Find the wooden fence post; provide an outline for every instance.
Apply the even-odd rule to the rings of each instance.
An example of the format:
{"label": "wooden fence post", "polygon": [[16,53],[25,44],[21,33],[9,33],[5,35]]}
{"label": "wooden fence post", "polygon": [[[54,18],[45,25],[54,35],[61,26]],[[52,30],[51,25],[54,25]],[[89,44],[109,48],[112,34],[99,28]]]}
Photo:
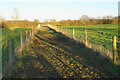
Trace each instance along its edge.
{"label": "wooden fence post", "polygon": [[29,31],[30,33],[30,40],[31,38],[31,30]]}
{"label": "wooden fence post", "polygon": [[73,30],[73,39],[75,39],[74,32],[74,27]]}
{"label": "wooden fence post", "polygon": [[113,60],[115,64],[116,62],[116,36],[114,36],[113,39]]}
{"label": "wooden fence post", "polygon": [[12,59],[11,50],[11,39],[8,40],[9,44],[9,65],[11,66]]}
{"label": "wooden fence post", "polygon": [[32,37],[33,39],[34,32],[33,31],[33,27],[32,29]]}
{"label": "wooden fence post", "polygon": [[23,46],[22,37],[22,31],[21,34],[21,48]]}
{"label": "wooden fence post", "polygon": [[28,32],[26,30],[26,43],[28,40]]}
{"label": "wooden fence post", "polygon": [[87,47],[88,42],[87,44],[87,30],[85,30],[85,44]]}

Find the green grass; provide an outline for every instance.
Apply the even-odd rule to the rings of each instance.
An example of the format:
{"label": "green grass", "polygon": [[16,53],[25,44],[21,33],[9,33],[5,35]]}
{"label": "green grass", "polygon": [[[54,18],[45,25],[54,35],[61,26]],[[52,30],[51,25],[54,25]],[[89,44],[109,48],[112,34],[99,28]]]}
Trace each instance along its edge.
{"label": "green grass", "polygon": [[15,63],[13,67],[11,68],[14,68],[12,72],[14,74],[10,77],[21,78],[109,78],[118,77],[119,72],[117,68],[119,67],[117,66],[106,57],[105,57],[86,47],[82,44],[71,39],[62,34],[55,31],[47,27],[41,27],[37,34],[36,35],[31,42],[31,44],[27,45],[27,46],[22,53],[22,57],[15,61]]}
{"label": "green grass", "polygon": [[[69,32],[72,37],[73,29],[74,27],[75,31],[75,37],[76,39],[80,39],[84,40],[84,38],[85,32],[83,31],[87,30],[88,45],[90,43],[94,43],[94,44],[103,46],[103,47],[112,51],[112,46],[113,42],[112,44],[113,38],[113,36],[117,36],[117,45],[120,44],[120,41],[118,41],[118,36],[119,38],[118,33],[118,25],[116,24],[103,24],[105,25],[101,24],[102,25],[92,25],[82,26],[63,26],[63,31],[65,32],[66,31],[66,27],[67,27],[68,34]],[[117,48],[118,51],[120,51],[120,49]],[[60,27],[57,28],[60,29]]]}
{"label": "green grass", "polygon": [[3,29],[2,30],[2,63],[4,67],[5,63],[7,63],[9,59],[8,46],[8,39],[11,39],[11,43],[12,55],[13,56],[15,52],[15,48],[17,48],[20,44],[20,34],[22,31],[23,37],[23,43],[25,40],[26,34],[25,36],[26,32],[26,29],[28,31],[32,29],[30,28],[19,28],[11,29],[5,28]]}
{"label": "green grass", "polygon": [[[31,42],[31,44],[27,46],[24,50],[20,59],[18,57],[18,61],[16,58],[14,65],[15,64],[12,68],[14,68],[12,72],[14,74],[10,77],[25,78],[35,78],[42,77],[40,78],[53,77],[62,77],[64,78],[69,77],[67,78],[73,77],[77,78],[78,77],[87,78],[91,78],[110,77],[117,77],[118,73],[119,75],[118,66],[112,63],[108,58],[103,56],[98,53],[97,53],[91,49],[88,48],[83,45],[82,44],[68,38],[62,34],[55,31],[47,27],[41,27],[40,29],[34,38]],[[75,37],[79,39],[82,38],[84,39],[84,32],[85,28],[88,32],[88,41],[89,40],[91,36],[89,34],[92,34],[96,38],[97,33],[101,30],[103,33],[104,34],[108,32],[108,29],[106,32],[104,31],[100,28],[96,28],[96,26],[100,26],[101,25],[98,25],[94,26],[74,26],[76,32],[77,30],[78,32],[79,33],[75,32]],[[12,40],[14,41],[13,50],[15,47],[15,45],[20,44],[20,33],[22,30],[25,39],[25,28],[19,30],[12,33],[15,37],[14,36]],[[7,39],[11,38],[9,37],[5,37],[5,32],[7,33],[6,36],[10,35],[11,30],[9,28],[8,32],[6,28],[6,31],[3,30],[3,41],[5,44],[4,39],[8,44]],[[72,37],[72,30],[73,26],[68,26],[69,31]],[[6,46],[3,46],[3,51],[5,47]],[[91,39],[91,43],[93,41],[95,41]],[[3,56],[8,56],[8,54]],[[113,33],[115,34],[116,33],[117,35],[117,32]],[[100,39],[95,39],[97,40],[99,40]],[[97,44],[99,43],[94,42]],[[110,29],[107,27],[106,27],[106,28]],[[29,27],[28,31],[30,29]],[[115,31],[117,29],[116,27]],[[8,48],[5,49],[8,50]],[[64,30],[65,32],[65,27]],[[13,39],[18,39],[16,40]],[[5,53],[4,51],[3,54]]]}

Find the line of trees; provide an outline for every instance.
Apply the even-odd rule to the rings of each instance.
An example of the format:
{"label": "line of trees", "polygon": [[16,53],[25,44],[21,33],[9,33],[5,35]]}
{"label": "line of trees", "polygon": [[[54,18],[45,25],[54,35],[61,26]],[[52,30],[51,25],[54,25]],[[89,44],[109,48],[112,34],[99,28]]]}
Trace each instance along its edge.
{"label": "line of trees", "polygon": [[68,26],[72,26],[83,25],[91,25],[104,24],[117,24],[118,22],[118,17],[107,16],[100,18],[99,17],[97,18],[91,17],[90,19],[87,15],[83,15],[82,18],[81,16],[79,20],[69,20],[71,19],[65,20],[57,21],[54,19],[47,21],[44,22],[44,24],[48,23],[54,25]]}
{"label": "line of trees", "polygon": [[15,20],[13,21],[7,21],[2,17],[0,17],[0,21],[2,22],[2,28],[15,28],[26,27],[30,27],[30,25],[35,26],[33,25],[40,24],[49,24],[54,25],[69,26],[73,26],[86,25],[90,25],[105,24],[118,24],[118,19],[120,18],[116,17],[108,16],[100,18],[99,17],[97,18],[92,18],[94,17],[90,18],[86,15],[83,15],[83,16],[78,19],[80,20],[69,20],[71,19],[66,20],[56,21],[56,19],[54,19],[48,20],[48,19],[43,22],[41,22],[37,19],[33,19],[35,20],[32,22],[31,22],[27,20],[21,20],[21,21],[16,19],[19,18],[15,16]]}
{"label": "line of trees", "polygon": [[[93,17],[89,18],[89,16],[85,15],[81,16],[78,20],[69,20],[71,19],[66,20],[56,21],[56,19],[49,19],[51,20],[47,19],[43,22],[40,23],[38,19],[34,19],[34,24],[39,24],[37,23],[44,24],[59,25],[64,26],[71,26],[86,25],[90,25],[105,24],[117,24],[118,22],[118,17],[106,16],[105,16],[101,18],[99,17],[95,18]],[[15,20],[13,21],[6,21],[5,18],[4,18],[0,16],[0,23],[1,21],[4,28],[7,27],[5,28],[13,26],[18,27],[20,27],[20,23],[22,23],[22,25],[28,24],[27,25],[27,27],[30,22],[30,24],[33,23],[28,21],[28,20],[21,21],[17,19],[21,18],[19,17],[19,13],[17,8],[15,8],[14,11],[14,16],[10,17]],[[10,25],[12,26],[9,26]]]}

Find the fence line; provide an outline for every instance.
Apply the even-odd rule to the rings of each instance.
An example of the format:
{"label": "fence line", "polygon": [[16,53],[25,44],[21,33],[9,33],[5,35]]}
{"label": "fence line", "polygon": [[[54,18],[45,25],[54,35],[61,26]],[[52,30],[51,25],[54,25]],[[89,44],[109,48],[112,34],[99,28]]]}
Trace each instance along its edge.
{"label": "fence line", "polygon": [[[113,39],[113,55],[112,57],[109,50],[107,50],[107,54],[108,52],[107,56],[108,54],[112,60],[113,58],[113,62],[116,63],[117,59],[116,58],[116,53],[117,55],[116,50],[116,46],[117,48],[116,41],[116,36],[114,36]],[[58,27],[48,26],[56,30],[57,31],[59,31],[63,33],[63,32],[67,34],[64,35],[70,36],[70,31],[69,33],[67,26],[65,32],[64,31],[63,27],[57,28]],[[13,61],[12,57],[12,53],[11,49],[12,51],[11,46],[11,39],[8,40],[9,44],[8,46],[9,50],[9,63],[11,66],[12,63],[12,59]],[[29,31],[30,35],[29,36],[29,40],[33,40],[32,39],[35,33],[36,35],[38,31],[38,27],[37,27],[33,29],[32,27],[32,33],[31,35],[31,30]],[[87,47],[92,48],[93,47],[91,43],[89,44],[91,45],[88,45],[87,34],[87,30],[85,30],[85,40],[83,40],[83,42]],[[23,46],[23,36],[21,31],[20,36],[21,45],[20,45],[23,49],[24,44]],[[73,34],[72,38],[75,39],[75,30],[73,27]],[[100,53],[104,53],[102,52],[103,47],[102,46],[99,46],[98,50],[99,48],[99,51],[102,51]],[[28,41],[28,31],[26,31],[26,41]],[[82,40],[78,40],[81,42],[82,42]],[[26,44],[25,43],[25,45],[26,45]],[[118,58],[118,60],[119,60],[119,59]]]}
{"label": "fence line", "polygon": [[[28,42],[33,39],[34,34],[37,34],[39,27],[38,29],[38,25],[37,27],[33,29],[32,27],[32,35],[31,33],[31,29],[29,32],[29,38],[28,36],[28,32],[27,30],[25,36],[26,34],[25,42],[23,39],[23,35],[21,31],[20,34],[20,46],[17,46],[18,50],[17,48],[17,52],[15,47],[15,51],[14,49],[15,53],[12,53],[13,48],[12,50],[11,46],[11,42],[13,44],[11,40],[12,39],[8,39],[8,48],[9,58],[8,63],[5,64],[3,68],[4,69],[3,72],[3,76],[4,74],[7,75],[4,73],[9,72],[7,70],[8,68],[11,75],[12,62],[13,63],[14,62],[14,58],[17,57],[21,56],[21,54],[19,55],[17,54],[21,53],[25,45],[27,45],[27,41]],[[13,56],[13,57],[12,58],[12,56]]]}
{"label": "fence line", "polygon": [[[87,30],[85,30],[85,36],[84,36],[85,38],[83,40],[80,39],[79,41],[82,42],[83,44],[85,44],[86,47],[88,47],[88,48],[93,48],[95,51],[99,51],[103,55],[103,53],[106,53],[107,56],[112,60],[112,59],[115,64],[116,64],[117,61],[119,61],[119,59],[117,60],[117,56],[116,56],[118,54],[116,53],[116,48],[117,46],[116,46],[116,36],[113,37],[113,52],[110,51],[110,50],[107,49],[107,51],[106,52],[103,52],[104,50],[103,50],[103,47],[100,45],[98,49],[96,46],[93,46],[93,44],[90,43],[88,44],[88,39],[87,39]],[[64,32],[66,32],[66,34],[64,35],[69,36],[70,38],[73,38],[74,40],[77,40],[75,39],[75,29],[73,28],[73,33],[72,34],[74,35],[72,37],[70,36],[70,32],[69,31],[67,31],[69,29],[66,27],[66,30],[64,30],[64,27],[61,26],[60,28],[57,28],[57,30],[56,30],[56,26],[48,26],[55,30],[58,31],[64,34]],[[96,45],[95,43],[94,45]],[[112,55],[113,54],[113,55]],[[119,57],[119,56],[118,57]]]}

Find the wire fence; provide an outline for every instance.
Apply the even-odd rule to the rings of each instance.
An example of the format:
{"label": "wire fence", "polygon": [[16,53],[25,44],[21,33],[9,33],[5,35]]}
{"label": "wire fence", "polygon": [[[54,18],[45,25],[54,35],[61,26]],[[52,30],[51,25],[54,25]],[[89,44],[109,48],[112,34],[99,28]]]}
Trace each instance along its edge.
{"label": "wire fence", "polygon": [[[2,60],[3,74],[4,76],[5,72],[9,70],[9,73],[11,69],[10,68],[12,67],[12,63],[15,61],[15,57],[21,57],[21,53],[24,49],[27,43],[31,43],[30,42],[33,38],[34,35],[37,34],[38,31],[40,27],[40,25],[36,26],[38,27],[32,28],[32,29],[28,31],[22,32],[19,33],[19,37],[18,35],[17,37],[12,39],[8,39],[8,42],[2,45]],[[119,58],[116,47],[117,47],[116,42],[116,36],[113,37],[113,50],[108,49],[103,46],[104,45],[99,45],[90,41],[89,38],[90,40],[89,36],[91,36],[87,34],[89,34],[89,30],[88,32],[87,30],[81,31],[81,35],[78,33],[80,32],[73,28],[61,27],[60,27],[48,25],[47,26],[57,31],[58,32],[60,32],[68,37],[69,37],[75,40],[80,42],[81,43],[82,43],[87,47],[94,50],[95,51],[101,53],[101,55],[109,57],[115,64],[118,64],[119,62]],[[79,35],[79,37],[75,37],[77,36]],[[17,45],[16,42],[13,41],[17,41]],[[14,39],[16,40],[13,40]]]}
{"label": "wire fence", "polygon": [[[120,64],[119,57],[117,50],[117,46],[116,43],[117,45],[116,39],[117,41],[116,36],[113,37],[113,41],[110,43],[109,43],[112,47],[112,49],[105,47],[103,46],[105,45],[99,44],[101,43],[94,40],[89,39],[91,38],[91,35],[89,34],[90,32],[86,30],[81,31],[81,35],[80,33],[79,35],[80,31],[76,30],[78,29],[64,27],[58,26],[54,26],[48,25],[49,27],[57,31],[58,32],[60,32],[68,37],[69,37],[75,40],[80,42],[81,43],[82,43],[87,47],[92,49],[97,52],[99,52],[102,56],[107,57],[111,60],[116,64]],[[93,37],[95,37],[94,35]],[[106,43],[107,45],[107,42]]]}
{"label": "wire fence", "polygon": [[28,43],[30,43],[33,38],[34,35],[37,34],[38,30],[39,27],[37,26],[33,28],[32,29],[21,32],[20,32],[18,36],[10,39],[8,39],[7,43],[2,44],[2,75],[5,75],[7,71],[11,72],[11,69],[13,65],[11,64],[14,63],[16,58],[18,58],[22,56],[21,53],[24,49]]}

